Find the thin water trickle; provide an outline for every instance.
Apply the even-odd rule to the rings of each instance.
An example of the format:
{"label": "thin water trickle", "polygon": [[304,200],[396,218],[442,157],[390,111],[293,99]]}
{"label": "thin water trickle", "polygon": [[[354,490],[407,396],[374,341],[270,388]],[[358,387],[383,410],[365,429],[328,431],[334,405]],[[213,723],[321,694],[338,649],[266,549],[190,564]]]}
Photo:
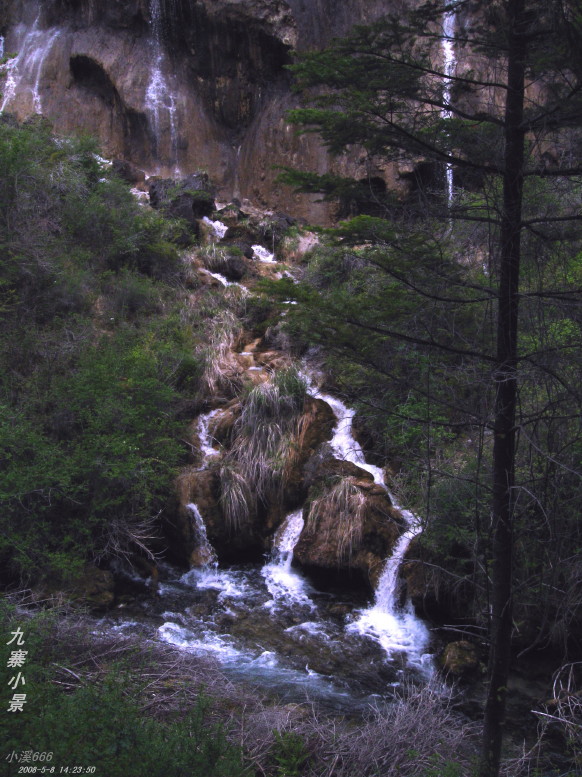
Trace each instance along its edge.
{"label": "thin water trickle", "polygon": [[16,95],[25,91],[30,94],[30,108],[33,113],[41,114],[43,110],[41,92],[42,81],[44,74],[46,60],[61,32],[59,28],[40,29],[40,10],[31,28],[24,25],[18,25],[15,32],[18,55],[6,64],[6,79],[3,98],[0,108],[1,114],[10,106]]}
{"label": "thin water trickle", "polygon": [[[456,21],[456,12],[453,10],[445,13],[443,19],[443,33],[442,46],[444,62],[444,78],[443,101],[445,105],[450,106],[451,96],[452,77],[454,76],[456,67],[456,58],[454,46],[454,40]],[[452,163],[448,162],[445,169],[446,183],[446,200],[449,208],[452,204],[454,192],[453,169]],[[452,118],[452,111],[447,107],[442,110],[443,118],[448,119]]]}
{"label": "thin water trickle", "polygon": [[[174,173],[179,175],[178,153],[177,102],[170,83],[164,72],[167,68],[166,57],[163,44],[163,20],[161,0],[150,0],[150,21],[152,33],[151,37],[153,53],[150,77],[145,96],[145,107],[149,114],[153,133],[154,147],[154,154],[158,161],[174,167]],[[166,160],[163,160],[162,141],[167,127],[170,136],[169,153]]]}
{"label": "thin water trickle", "polygon": [[210,433],[209,429],[211,421],[219,412],[220,407],[198,417],[197,428],[200,444],[200,450],[202,458],[202,464],[200,469],[204,469],[210,457],[217,456],[219,452],[214,446],[216,442]]}
{"label": "thin water trickle", "polygon": [[216,553],[214,549],[208,540],[206,526],[197,505],[193,503],[190,503],[186,506],[192,517],[196,537],[198,544],[197,552],[200,565],[205,568],[210,567],[216,568],[218,563]]}

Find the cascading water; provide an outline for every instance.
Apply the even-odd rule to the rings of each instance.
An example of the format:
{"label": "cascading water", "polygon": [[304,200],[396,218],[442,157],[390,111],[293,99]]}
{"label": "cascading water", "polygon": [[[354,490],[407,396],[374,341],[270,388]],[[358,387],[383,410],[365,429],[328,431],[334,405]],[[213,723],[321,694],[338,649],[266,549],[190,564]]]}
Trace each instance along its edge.
{"label": "cascading water", "polygon": [[[150,117],[154,143],[154,154],[158,160],[174,168],[174,173],[179,174],[178,154],[177,102],[169,81],[164,72],[166,68],[166,59],[163,43],[163,18],[161,0],[150,0],[150,12],[151,36],[153,53],[150,77],[145,96],[145,105]],[[166,128],[169,132],[170,140],[169,154],[166,159],[162,159],[162,139]]]}
{"label": "cascading water", "polygon": [[[399,610],[397,599],[398,568],[410,540],[419,530],[420,523],[411,512],[400,511],[408,524],[382,574],[373,606],[362,611],[359,593],[319,591],[292,568],[293,552],[303,529],[302,509],[289,513],[275,534],[270,559],[260,567],[254,564],[218,568],[199,507],[193,502],[187,505],[197,540],[196,561],[202,565],[185,573],[169,568],[163,571],[157,603],[148,605],[146,622],[140,622],[146,634],[192,652],[214,655],[226,673],[271,688],[280,697],[294,702],[308,697],[334,709],[353,712],[390,698],[393,688],[401,684],[405,672],[426,677],[430,672],[430,657],[422,655],[428,642],[428,632],[410,609]],[[309,392],[329,403],[337,419],[331,443],[335,456],[350,461],[371,473],[376,483],[383,484],[382,469],[366,463],[360,444],[352,436],[353,411],[336,398],[321,393],[312,387]],[[215,466],[216,448],[211,434],[212,420],[220,409],[199,416],[197,426],[201,455],[200,469]],[[110,620],[105,628],[120,628]],[[133,621],[127,627],[141,625]]]}
{"label": "cascading water", "polygon": [[253,253],[255,258],[262,262],[267,263],[275,263],[276,260],[274,254],[270,252],[264,247],[258,244],[252,246]]}
{"label": "cascading water", "polygon": [[304,524],[302,508],[288,515],[274,537],[271,559],[263,568],[261,572],[265,580],[268,589],[273,599],[266,606],[275,607],[282,602],[288,605],[292,603],[298,606],[308,606],[311,610],[314,606],[308,595],[311,589],[305,579],[292,569],[293,551],[300,537]]}
{"label": "cascading water", "polygon": [[[450,105],[452,77],[454,75],[456,67],[456,59],[454,45],[454,38],[456,22],[456,11],[450,10],[444,14],[443,21],[443,34],[442,45],[444,64],[444,78],[443,101],[446,105]],[[450,162],[446,164],[445,174],[446,176],[446,198],[448,207],[452,205],[454,191],[453,186],[453,167]],[[452,118],[452,112],[446,107],[442,112],[443,118],[447,119]]]}
{"label": "cascading water", "polygon": [[[401,507],[390,492],[386,489],[394,506],[399,510],[408,526],[399,539],[390,558],[386,562],[376,592],[373,606],[360,612],[359,617],[348,626],[348,631],[377,640],[389,656],[401,652],[406,653],[408,662],[428,675],[432,670],[431,657],[426,653],[430,638],[427,628],[416,616],[411,605],[407,604],[403,609],[399,609],[397,596],[400,565],[413,538],[419,534],[422,528],[420,519],[413,513]],[[352,426],[355,412],[338,399],[320,392],[312,387],[312,393],[330,405],[338,421],[330,444],[336,456],[352,463],[370,473],[376,483],[385,488],[383,469],[366,462],[362,448],[353,436]]]}
{"label": "cascading water", "polygon": [[39,29],[41,13],[40,10],[31,28],[22,24],[18,25],[15,32],[18,55],[7,63],[6,68],[7,73],[3,99],[0,105],[0,113],[4,112],[12,103],[17,95],[21,98],[26,94],[30,101],[27,109],[32,113],[42,114],[41,84],[47,58],[61,32],[60,28]]}
{"label": "cascading water", "polygon": [[204,521],[197,505],[193,503],[189,503],[186,507],[190,513],[193,520],[198,547],[197,552],[200,564],[204,567],[217,567],[217,557],[214,549],[208,540],[206,527]]}

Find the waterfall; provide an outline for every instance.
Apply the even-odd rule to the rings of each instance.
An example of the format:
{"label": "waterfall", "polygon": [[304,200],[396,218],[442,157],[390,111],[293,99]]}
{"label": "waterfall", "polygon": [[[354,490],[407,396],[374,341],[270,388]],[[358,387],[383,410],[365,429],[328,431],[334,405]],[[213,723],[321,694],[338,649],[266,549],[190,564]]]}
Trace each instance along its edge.
{"label": "waterfall", "polygon": [[5,45],[5,39],[3,35],[0,35],[0,59],[1,61],[4,57]]}
{"label": "waterfall", "polygon": [[24,25],[18,25],[16,32],[18,55],[6,65],[7,75],[3,98],[0,108],[1,114],[17,95],[23,93],[26,89],[30,94],[30,113],[42,114],[42,101],[40,92],[41,80],[43,76],[46,60],[61,32],[60,28],[39,29],[40,15],[40,10],[30,30]]}
{"label": "waterfall", "polygon": [[228,230],[228,226],[219,220],[214,221],[210,219],[206,216],[201,220],[211,228],[214,235],[218,240],[222,240]]}
{"label": "waterfall", "polygon": [[273,598],[266,606],[273,608],[279,601],[287,605],[306,605],[313,609],[313,605],[308,595],[309,587],[307,583],[301,575],[292,570],[293,551],[300,537],[304,524],[302,508],[288,515],[275,534],[271,559],[261,571],[270,594]]}
{"label": "waterfall", "polygon": [[267,263],[273,263],[276,261],[275,256],[264,247],[257,244],[252,246],[253,253],[255,258],[262,262]]}
{"label": "waterfall", "polygon": [[[410,603],[400,610],[398,606],[398,589],[400,565],[413,538],[419,534],[422,528],[420,519],[413,513],[401,507],[390,492],[386,489],[395,508],[399,510],[408,526],[397,542],[385,565],[377,586],[373,606],[360,612],[358,618],[348,626],[348,631],[376,639],[389,655],[405,651],[410,663],[426,674],[430,674],[432,670],[431,658],[426,653],[430,637],[427,628],[416,616]],[[330,405],[337,419],[337,423],[330,444],[335,455],[358,466],[371,474],[376,483],[386,488],[382,469],[366,462],[361,445],[354,439],[352,426],[355,412],[338,399],[322,393],[312,388],[312,393]]]}
{"label": "waterfall", "polygon": [[164,118],[169,126],[170,141],[169,158],[169,164],[174,166],[174,173],[179,175],[178,156],[177,103],[170,84],[164,73],[166,62],[163,43],[163,18],[161,0],[150,0],[150,21],[152,33],[152,45],[153,53],[150,77],[145,96],[145,105],[150,117],[154,143],[154,154],[161,162],[161,142],[165,128],[163,124]]}
{"label": "waterfall", "polygon": [[200,447],[202,458],[202,464],[200,469],[204,469],[209,458],[218,455],[219,452],[213,447],[214,439],[210,434],[209,428],[211,420],[220,412],[220,407],[198,417],[197,430],[200,442]]}
{"label": "waterfall", "polygon": [[194,525],[196,537],[198,542],[197,554],[202,567],[217,567],[217,557],[214,549],[208,540],[206,527],[197,505],[193,503],[189,503],[186,507],[192,517]]}
{"label": "waterfall", "polygon": [[[442,45],[444,64],[444,74],[445,76],[443,94],[443,101],[446,105],[450,105],[452,77],[454,75],[456,67],[456,60],[454,46],[454,40],[456,21],[456,14],[455,10],[450,10],[445,12],[443,19],[443,34]],[[446,194],[447,204],[450,209],[453,198],[453,167],[450,162],[446,164]],[[443,118],[447,119],[452,118],[452,112],[446,108],[443,108],[442,113]]]}

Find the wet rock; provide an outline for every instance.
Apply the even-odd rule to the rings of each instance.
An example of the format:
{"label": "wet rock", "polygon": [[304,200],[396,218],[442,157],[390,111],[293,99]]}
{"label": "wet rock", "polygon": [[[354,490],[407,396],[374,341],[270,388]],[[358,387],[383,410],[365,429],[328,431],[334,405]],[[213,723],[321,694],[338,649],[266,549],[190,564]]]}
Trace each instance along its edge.
{"label": "wet rock", "polygon": [[209,431],[212,437],[223,446],[229,447],[232,441],[233,428],[237,420],[240,416],[242,408],[240,400],[233,398],[225,407],[221,409],[214,415],[209,424]]}
{"label": "wet rock", "polygon": [[[358,573],[374,587],[380,577],[384,564],[400,535],[403,521],[400,515],[392,506],[386,493],[369,495],[359,487],[357,477],[345,476],[331,484],[321,479],[311,487],[305,512],[305,526],[294,552],[294,557],[299,564],[309,569],[325,569]],[[363,479],[365,485],[370,481]]]}
{"label": "wet rock", "polygon": [[163,528],[168,547],[168,557],[185,566],[199,566],[202,558],[200,546],[201,542],[189,504],[196,504],[207,526],[221,523],[223,519],[218,501],[219,487],[217,473],[213,470],[201,471],[191,468],[182,472],[176,481],[176,502],[167,512],[168,514],[164,521]]}
{"label": "wet rock", "polygon": [[271,370],[277,370],[289,368],[292,364],[292,359],[279,351],[264,351],[257,354],[255,358],[257,364],[266,367]]}
{"label": "wet rock", "polygon": [[135,185],[142,184],[145,182],[145,172],[129,161],[124,159],[115,159],[112,163],[112,169],[120,178],[128,183]]}
{"label": "wet rock", "polygon": [[[295,47],[310,48],[348,30],[354,23],[371,21],[387,11],[383,0],[347,0],[340,5],[329,0],[307,3],[302,0],[176,0],[160,3],[162,29],[159,57],[153,53],[151,6],[143,0],[121,0],[101,4],[90,0],[45,0],[37,37],[44,56],[31,57],[18,93],[8,107],[22,120],[36,111],[35,98],[41,98],[42,110],[62,135],[88,130],[99,138],[107,156],[128,159],[140,168],[168,175],[205,166],[227,199],[234,194],[278,210],[269,233],[276,243],[289,213],[309,217],[312,223],[329,221],[332,208],[315,196],[303,197],[277,182],[276,165],[302,166],[306,170],[366,176],[367,170],[355,153],[349,170],[344,162],[332,160],[317,137],[295,135],[286,119],[286,112],[298,103],[291,93],[289,75],[285,68]],[[21,0],[8,5],[5,16],[6,51],[23,51],[22,21],[30,31],[38,12],[38,0]],[[153,108],[150,89],[155,80],[164,84],[163,105]]]}
{"label": "wet rock", "polygon": [[113,574],[109,571],[90,565],[86,567],[81,576],[76,582],[72,597],[87,604],[93,609],[102,610],[111,606],[115,599],[115,580]]}
{"label": "wet rock", "polygon": [[461,640],[449,643],[445,648],[441,660],[441,664],[444,672],[459,678],[465,679],[478,673],[480,666],[480,662],[478,652],[475,645],[465,640]]}
{"label": "wet rock", "polygon": [[305,477],[305,471],[307,463],[312,457],[321,444],[331,439],[336,420],[332,410],[324,401],[310,397],[306,397],[298,428],[298,432],[294,441],[286,467],[284,502],[285,506],[290,509],[301,502],[307,494],[308,486]]}
{"label": "wet rock", "polygon": [[195,173],[177,181],[173,179],[154,179],[150,184],[149,189],[150,203],[153,208],[161,210],[171,217],[183,219],[194,226],[198,220],[213,213],[215,207],[211,184],[206,173]]}

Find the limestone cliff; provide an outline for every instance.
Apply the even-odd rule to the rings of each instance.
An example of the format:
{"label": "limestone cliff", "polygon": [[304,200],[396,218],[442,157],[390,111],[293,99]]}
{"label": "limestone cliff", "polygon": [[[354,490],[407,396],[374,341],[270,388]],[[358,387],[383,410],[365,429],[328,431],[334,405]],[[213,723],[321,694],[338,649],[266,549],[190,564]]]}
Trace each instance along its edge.
{"label": "limestone cliff", "polygon": [[[101,4],[92,0],[5,0],[0,25],[5,37],[5,51],[18,54],[5,68],[2,109],[22,119],[39,112],[48,117],[57,132],[89,131],[98,137],[108,155],[127,159],[150,173],[181,174],[204,168],[216,183],[221,196],[247,198],[261,205],[322,221],[328,217],[327,207],[293,195],[288,188],[275,183],[274,165],[289,164],[323,172],[334,166],[315,138],[298,137],[285,120],[285,112],[294,105],[286,64],[291,63],[293,50],[322,45],[334,35],[345,33],[355,23],[369,21],[386,11],[385,1],[346,0],[339,5],[332,0],[115,0]],[[349,172],[365,174],[355,159]]]}

